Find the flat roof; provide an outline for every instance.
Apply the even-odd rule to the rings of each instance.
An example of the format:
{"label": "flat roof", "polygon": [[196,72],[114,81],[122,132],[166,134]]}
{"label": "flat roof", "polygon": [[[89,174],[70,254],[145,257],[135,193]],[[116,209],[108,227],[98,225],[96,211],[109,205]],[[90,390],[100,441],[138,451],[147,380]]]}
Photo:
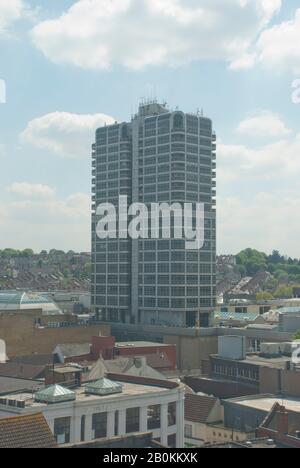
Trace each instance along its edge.
{"label": "flat roof", "polygon": [[245,363],[255,364],[255,365],[267,367],[282,368],[284,368],[286,363],[291,361],[291,358],[285,357],[271,358],[267,358],[256,355],[254,355],[246,358]]}
{"label": "flat roof", "polygon": [[44,383],[38,380],[35,380],[19,378],[0,376],[0,395],[2,396],[3,394],[16,392],[20,392],[22,390],[26,390],[24,391],[39,389],[44,386]]}
{"label": "flat roof", "polygon": [[247,358],[243,360],[237,360],[231,359],[217,355],[212,355],[213,358],[216,358],[225,361],[229,361],[233,363],[240,364],[247,364],[259,366],[264,367],[280,368],[285,368],[286,363],[291,361],[291,358],[285,357],[271,358],[267,358],[256,355],[247,356]]}
{"label": "flat roof", "polygon": [[300,413],[300,399],[292,398],[283,398],[272,396],[263,396],[261,397],[248,397],[244,399],[233,399],[228,401],[232,402],[238,405],[259,410],[264,411],[269,413],[273,407],[276,402],[283,406],[289,411]]}
{"label": "flat roof", "polygon": [[54,373],[62,374],[75,373],[82,372],[83,370],[78,367],[72,366],[67,366],[63,367],[55,367],[54,369]]}
{"label": "flat roof", "polygon": [[119,342],[115,343],[115,347],[133,348],[136,347],[165,347],[170,346],[169,344],[152,342],[142,341],[130,341],[128,342]]}
{"label": "flat roof", "polygon": [[[76,394],[76,400],[71,402],[76,405],[76,402],[94,402],[98,404],[104,403],[109,400],[113,399],[117,399],[127,397],[147,395],[157,393],[163,393],[170,390],[170,388],[164,387],[160,387],[153,385],[145,385],[134,383],[127,383],[121,382],[123,387],[123,392],[121,393],[102,396],[96,395],[87,395],[85,392],[85,388],[88,383],[85,383],[79,388],[73,390]],[[25,401],[25,408],[33,408],[40,409],[49,406],[46,403],[36,402],[31,392],[21,392],[18,393],[2,395],[2,397],[10,400]],[[3,408],[0,404],[0,409]]]}

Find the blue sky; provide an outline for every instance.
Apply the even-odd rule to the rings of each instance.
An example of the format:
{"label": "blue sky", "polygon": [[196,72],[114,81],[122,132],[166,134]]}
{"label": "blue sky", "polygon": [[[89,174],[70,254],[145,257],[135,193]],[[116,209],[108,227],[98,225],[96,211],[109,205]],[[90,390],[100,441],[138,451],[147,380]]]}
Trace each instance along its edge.
{"label": "blue sky", "polygon": [[292,102],[292,83],[300,77],[300,0],[294,0],[86,0],[8,0],[0,4],[0,79],[5,80],[7,88],[7,103],[0,105],[0,247],[31,248],[37,250],[53,248],[89,250],[90,146],[96,126],[114,120],[128,120],[142,97],[156,96],[167,101],[171,108],[178,106],[184,110],[193,112],[200,108],[213,119],[218,138],[218,251],[224,253],[234,253],[249,246],[267,251],[278,249],[291,256],[300,257],[299,238],[300,222],[297,215],[299,209],[300,133],[299,125],[300,105]]}

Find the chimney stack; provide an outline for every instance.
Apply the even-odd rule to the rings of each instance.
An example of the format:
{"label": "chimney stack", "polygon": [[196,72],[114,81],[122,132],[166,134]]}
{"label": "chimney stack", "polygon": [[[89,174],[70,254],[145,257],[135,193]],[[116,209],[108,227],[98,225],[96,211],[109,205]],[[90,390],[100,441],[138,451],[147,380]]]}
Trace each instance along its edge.
{"label": "chimney stack", "polygon": [[289,414],[285,407],[284,406],[280,406],[278,413],[278,432],[281,434],[288,434],[289,428]]}

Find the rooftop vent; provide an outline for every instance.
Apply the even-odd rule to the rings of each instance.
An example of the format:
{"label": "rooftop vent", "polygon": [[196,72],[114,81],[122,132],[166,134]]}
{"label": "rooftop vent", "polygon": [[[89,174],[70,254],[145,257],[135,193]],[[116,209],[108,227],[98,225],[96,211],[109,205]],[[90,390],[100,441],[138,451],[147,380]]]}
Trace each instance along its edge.
{"label": "rooftop vent", "polygon": [[105,396],[120,393],[124,392],[123,391],[123,385],[117,382],[114,382],[105,378],[103,378],[99,380],[98,381],[87,384],[85,389],[85,393],[89,395]]}
{"label": "rooftop vent", "polygon": [[74,401],[76,398],[76,393],[66,388],[62,387],[58,385],[55,385],[48,387],[39,391],[35,395],[35,401],[37,402],[50,404],[70,401]]}

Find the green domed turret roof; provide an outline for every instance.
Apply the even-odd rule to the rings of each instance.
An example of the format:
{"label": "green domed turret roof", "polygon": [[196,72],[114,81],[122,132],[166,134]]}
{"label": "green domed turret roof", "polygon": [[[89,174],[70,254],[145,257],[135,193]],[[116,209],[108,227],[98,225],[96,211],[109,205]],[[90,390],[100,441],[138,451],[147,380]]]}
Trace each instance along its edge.
{"label": "green domed turret roof", "polygon": [[118,382],[115,382],[105,378],[100,379],[100,380],[87,384],[85,389],[85,393],[89,394],[102,396],[107,395],[109,395],[117,393],[122,393],[123,389],[123,385]]}
{"label": "green domed turret roof", "polygon": [[35,394],[35,401],[39,402],[48,403],[57,403],[61,402],[72,401],[76,399],[76,393],[70,390],[59,385],[55,385],[48,387],[39,391]]}

